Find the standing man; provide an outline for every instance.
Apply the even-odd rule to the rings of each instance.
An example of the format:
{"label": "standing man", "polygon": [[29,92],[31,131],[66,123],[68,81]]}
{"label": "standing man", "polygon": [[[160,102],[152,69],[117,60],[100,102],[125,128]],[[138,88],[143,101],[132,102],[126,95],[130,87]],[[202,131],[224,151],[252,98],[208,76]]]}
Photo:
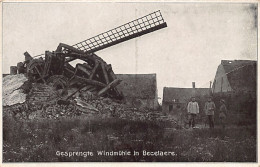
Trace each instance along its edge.
{"label": "standing man", "polygon": [[212,97],[209,97],[207,103],[206,101],[204,109],[206,116],[207,114],[209,125],[210,128],[214,128],[214,114],[215,108],[216,110],[215,104],[212,100]]}
{"label": "standing man", "polygon": [[192,101],[189,102],[187,108],[189,116],[189,127],[193,126],[191,127],[194,128],[195,126],[195,118],[196,116],[199,112],[199,106],[197,102],[195,101],[195,97],[192,97]]}

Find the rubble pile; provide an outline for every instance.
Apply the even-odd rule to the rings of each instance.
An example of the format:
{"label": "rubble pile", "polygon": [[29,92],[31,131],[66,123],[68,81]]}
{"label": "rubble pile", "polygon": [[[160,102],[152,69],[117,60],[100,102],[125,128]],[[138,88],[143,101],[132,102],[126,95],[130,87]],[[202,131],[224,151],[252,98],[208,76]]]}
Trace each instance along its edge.
{"label": "rubble pile", "polygon": [[41,105],[37,104],[36,106],[31,103],[26,103],[14,105],[12,106],[4,107],[4,113],[12,116],[16,119],[22,120],[39,119],[58,119],[64,117],[72,117],[84,116],[88,118],[92,118],[96,117],[104,119],[109,118],[117,118],[131,120],[138,120],[142,121],[143,120],[156,121],[154,120],[161,121],[169,121],[175,124],[175,120],[164,116],[161,112],[157,111],[153,111],[146,109],[141,110],[127,105],[126,104],[117,102],[107,98],[98,97],[98,98],[89,99],[86,101],[81,97],[77,97],[74,99],[69,101],[69,104],[65,105],[66,104],[51,104],[45,103]]}
{"label": "rubble pile", "polygon": [[52,87],[48,85],[39,83],[33,83],[29,86],[30,90],[26,95],[24,92],[25,89],[22,88],[27,80],[25,76],[21,74],[17,75],[10,75],[4,78],[4,85],[3,89],[4,95],[4,116],[8,115],[20,120],[41,119],[58,119],[64,117],[72,117],[85,116],[89,118],[92,117],[96,117],[105,119],[108,118],[117,118],[131,120],[169,121],[174,123],[176,122],[173,118],[164,116],[161,112],[157,111],[152,111],[148,109],[138,109],[132,106],[127,105],[122,101],[117,100],[109,98],[98,96],[89,91],[83,89],[75,93],[75,89],[67,89],[68,94],[64,96],[61,96],[61,92],[57,91]]}

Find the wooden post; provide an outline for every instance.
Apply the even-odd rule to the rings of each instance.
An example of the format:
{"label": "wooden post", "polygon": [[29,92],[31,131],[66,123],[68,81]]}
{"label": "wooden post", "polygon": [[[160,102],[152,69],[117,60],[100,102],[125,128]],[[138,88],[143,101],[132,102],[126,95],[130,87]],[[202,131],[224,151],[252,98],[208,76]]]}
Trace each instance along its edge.
{"label": "wooden post", "polygon": [[10,69],[10,74],[12,75],[16,75],[17,73],[17,67],[15,66],[11,66]]}
{"label": "wooden post", "polygon": [[25,58],[25,62],[27,63],[31,60],[33,59],[31,55],[26,51],[24,54]]}
{"label": "wooden post", "polygon": [[93,70],[92,69],[92,73],[90,75],[89,79],[92,79],[96,72],[98,67],[99,67],[99,63],[100,62],[96,61],[96,64]]}
{"label": "wooden post", "polygon": [[110,64],[106,66],[106,69],[109,75],[112,79],[113,80],[117,79],[116,78],[116,76],[113,71],[112,68],[111,64]]}

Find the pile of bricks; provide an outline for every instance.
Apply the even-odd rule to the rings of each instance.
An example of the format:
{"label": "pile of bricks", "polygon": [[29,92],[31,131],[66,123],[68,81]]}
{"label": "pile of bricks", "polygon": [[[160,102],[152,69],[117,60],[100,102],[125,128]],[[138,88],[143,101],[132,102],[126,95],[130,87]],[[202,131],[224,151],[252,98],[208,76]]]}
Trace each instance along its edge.
{"label": "pile of bricks", "polygon": [[53,91],[53,87],[43,84],[36,84],[34,82],[31,90],[28,96],[28,97],[27,101],[32,104],[36,104],[40,105],[40,104],[45,102],[49,102],[53,99],[58,97],[58,96],[54,90]]}

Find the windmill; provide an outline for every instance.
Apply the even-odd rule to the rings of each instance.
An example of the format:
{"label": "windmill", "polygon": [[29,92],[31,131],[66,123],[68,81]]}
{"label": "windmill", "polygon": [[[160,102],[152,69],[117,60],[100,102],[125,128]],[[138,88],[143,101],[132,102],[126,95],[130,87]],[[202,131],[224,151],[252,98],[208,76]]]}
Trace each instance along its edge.
{"label": "windmill", "polygon": [[[27,52],[24,53],[25,57],[25,61],[17,64],[18,72],[21,73],[26,73],[30,81],[33,82],[48,84],[53,86],[56,90],[65,89],[72,87],[76,87],[79,90],[84,88],[84,90],[92,92],[100,96],[105,96],[113,98],[121,98],[122,96],[120,92],[115,88],[120,82],[114,73],[110,64],[108,64],[101,58],[94,53],[120,43],[143,35],[167,27],[167,25],[162,16],[160,11],[156,11],[147,15],[122,25],[71,46],[66,44],[60,43],[55,51],[52,52],[48,51],[45,52],[44,57],[33,57]],[[69,63],[75,60],[85,61],[81,64],[78,64],[74,67]]]}

